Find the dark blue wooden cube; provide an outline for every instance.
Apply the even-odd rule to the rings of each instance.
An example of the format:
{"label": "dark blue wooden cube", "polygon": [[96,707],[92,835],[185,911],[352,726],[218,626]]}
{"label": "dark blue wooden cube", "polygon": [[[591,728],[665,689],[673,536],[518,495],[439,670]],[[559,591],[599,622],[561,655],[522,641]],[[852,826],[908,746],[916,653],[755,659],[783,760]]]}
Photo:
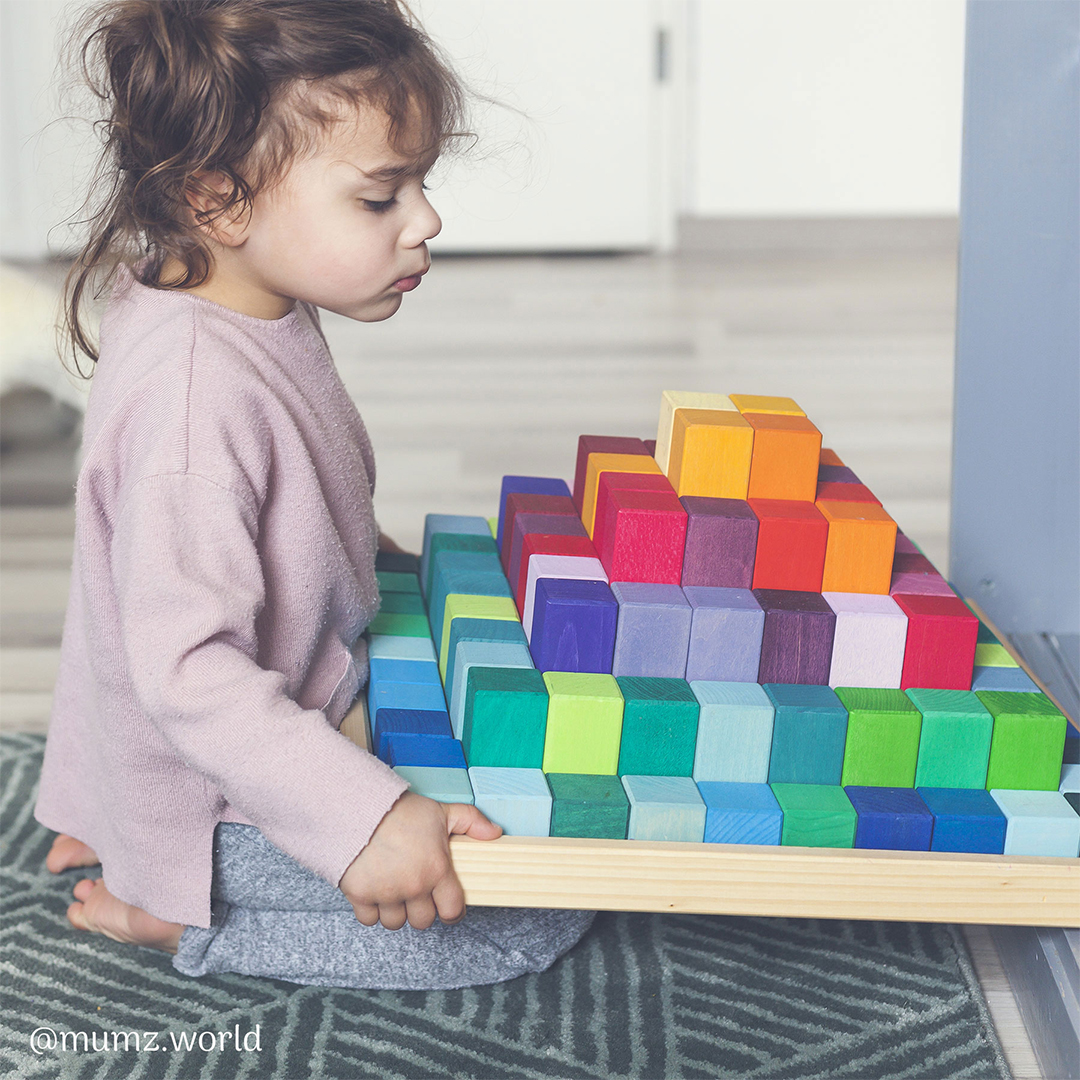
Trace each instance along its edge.
{"label": "dark blue wooden cube", "polygon": [[911,788],[848,785],[844,789],[858,816],[854,846],[858,848],[925,851],[930,849],[934,823],[933,816],[918,793]]}
{"label": "dark blue wooden cube", "polygon": [[916,789],[935,819],[931,850],[942,851],[1000,854],[1004,851],[1007,819],[988,791],[981,789],[965,789],[921,787]]}
{"label": "dark blue wooden cube", "polygon": [[611,673],[618,618],[618,604],[609,586],[600,581],[552,578],[537,578],[530,649],[537,671]]}

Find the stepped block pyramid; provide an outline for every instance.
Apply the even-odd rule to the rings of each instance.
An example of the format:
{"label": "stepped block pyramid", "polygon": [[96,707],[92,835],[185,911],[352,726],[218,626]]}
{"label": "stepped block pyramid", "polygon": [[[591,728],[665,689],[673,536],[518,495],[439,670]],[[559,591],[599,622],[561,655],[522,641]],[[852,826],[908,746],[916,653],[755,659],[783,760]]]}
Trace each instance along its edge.
{"label": "stepped block pyramid", "polygon": [[789,398],[666,391],[654,444],[635,437],[580,436],[572,488],[561,478],[504,476],[497,518],[428,514],[421,557],[380,553],[377,564],[383,607],[371,626],[368,702],[373,750],[423,794],[439,800],[473,802],[510,834],[695,842],[955,851],[1075,857],[1080,849],[1080,812],[1076,730],[948,584]]}

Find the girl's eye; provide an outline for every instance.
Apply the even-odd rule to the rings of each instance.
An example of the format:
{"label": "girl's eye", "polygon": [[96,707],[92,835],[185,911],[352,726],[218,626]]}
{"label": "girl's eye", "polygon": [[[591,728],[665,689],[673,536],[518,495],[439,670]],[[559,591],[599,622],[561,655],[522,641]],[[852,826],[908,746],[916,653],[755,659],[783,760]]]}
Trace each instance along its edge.
{"label": "girl's eye", "polygon": [[396,197],[382,201],[366,200],[361,200],[366,209],[375,213],[384,213],[396,204]]}

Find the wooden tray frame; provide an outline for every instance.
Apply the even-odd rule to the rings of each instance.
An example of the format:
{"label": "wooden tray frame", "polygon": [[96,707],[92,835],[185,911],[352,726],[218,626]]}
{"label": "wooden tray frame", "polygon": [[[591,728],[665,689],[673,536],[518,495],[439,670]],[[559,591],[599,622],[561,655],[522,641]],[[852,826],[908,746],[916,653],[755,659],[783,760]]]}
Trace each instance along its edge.
{"label": "wooden tray frame", "polygon": [[[663,912],[1014,925],[1080,927],[1080,859],[850,849],[524,837],[504,837],[488,843],[454,836],[449,848],[469,905]],[[362,694],[340,729],[353,740],[371,749],[366,703]],[[1039,682],[1001,634],[996,634],[1026,671]]]}

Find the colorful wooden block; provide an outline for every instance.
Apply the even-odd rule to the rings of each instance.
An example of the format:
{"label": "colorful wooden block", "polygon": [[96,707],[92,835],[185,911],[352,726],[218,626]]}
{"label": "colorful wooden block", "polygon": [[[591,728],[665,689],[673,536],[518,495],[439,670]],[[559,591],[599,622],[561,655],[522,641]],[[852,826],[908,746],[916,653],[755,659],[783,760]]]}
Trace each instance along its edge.
{"label": "colorful wooden block", "polygon": [[765,614],[757,682],[828,685],[836,618],[832,609],[819,593],[798,591],[756,589],[752,592]]}
{"label": "colorful wooden block", "polygon": [[380,600],[380,611],[390,613],[426,615],[427,611],[422,598],[418,593],[382,593]]}
{"label": "colorful wooden block", "polygon": [[642,440],[635,437],[580,435],[578,441],[573,493],[575,505],[580,513],[582,509],[588,469],[588,459],[591,453],[650,456]]}
{"label": "colorful wooden block", "polygon": [[[451,665],[448,665],[449,712],[454,736],[460,739],[463,735],[468,677],[469,671],[475,666],[494,668],[534,668],[527,645],[523,642],[507,642],[463,641],[458,643],[450,680]],[[493,762],[476,762],[480,764],[501,764]]]}
{"label": "colorful wooden block", "polygon": [[908,617],[909,623],[901,688],[916,687],[966,690],[970,688],[979,621],[959,598],[895,593],[893,598]]}
{"label": "colorful wooden block", "polygon": [[905,553],[922,554],[921,549],[902,531],[898,527],[895,552],[898,553]]}
{"label": "colorful wooden block", "polygon": [[462,535],[476,535],[491,540],[490,531],[484,518],[478,516],[443,514],[436,514],[425,515],[423,544],[419,570],[421,581],[425,583],[428,579],[428,564],[432,540],[435,535],[440,533]]}
{"label": "colorful wooden block", "polygon": [[610,675],[547,671],[543,677],[548,690],[549,700],[543,768],[545,772],[563,772],[616,775],[618,766],[623,710],[623,698],[615,678]]}
{"label": "colorful wooden block", "polygon": [[753,593],[745,589],[692,586],[682,589],[692,609],[692,622],[685,677],[689,681],[757,682],[765,615]]}
{"label": "colorful wooden block", "polygon": [[698,730],[693,772],[694,781],[718,781],[766,784],[768,779],[775,709],[771,699],[759,684],[751,682],[695,681],[689,684],[699,704]]}
{"label": "colorful wooden block", "polygon": [[841,784],[845,786],[914,787],[922,720],[921,714],[908,696],[898,689],[838,687],[835,692],[849,713]]}
{"label": "colorful wooden block", "polygon": [[944,578],[936,574],[927,574],[911,573],[899,574],[893,573],[890,579],[889,594],[894,595],[898,594],[921,595],[954,596],[955,594]]}
{"label": "colorful wooden block", "polygon": [[420,637],[379,634],[371,634],[368,645],[369,660],[381,659],[430,660],[437,663],[437,658],[430,634]]}
{"label": "colorful wooden block", "polygon": [[659,473],[647,473],[606,471],[598,474],[595,514],[595,519],[602,519],[606,512],[608,500],[614,491],[658,491],[673,494],[674,490],[667,477]]}
{"label": "colorful wooden block", "polygon": [[821,594],[837,616],[836,620],[829,678],[829,686],[856,686],[900,688],[907,633],[907,617],[891,597],[875,594],[829,592]]}
{"label": "colorful wooden block", "polygon": [[979,691],[975,694],[992,716],[994,723],[986,781],[987,789],[1058,790],[1067,722],[1064,716],[1045,694]]}
{"label": "colorful wooden block", "polygon": [[993,728],[993,719],[976,695],[970,691],[912,688],[905,692],[922,716],[922,722],[914,786],[947,789],[982,789],[985,785]]}
{"label": "colorful wooden block", "polygon": [[[832,464],[827,464],[823,462],[819,464],[818,475],[819,490],[822,483],[846,484],[860,484],[861,482],[855,473],[847,466]],[[826,453],[833,453],[830,451],[822,450],[822,459]]]}
{"label": "colorful wooden block", "polygon": [[583,525],[578,517],[567,515],[530,514],[518,514],[515,519],[513,535],[510,539],[510,553],[507,577],[514,588],[522,578],[522,561],[527,539],[532,537],[534,542],[530,546],[531,552],[535,552],[544,541],[540,538],[563,537],[572,537],[591,545]]}
{"label": "colorful wooden block", "polygon": [[1080,792],[1080,764],[1074,763],[1063,763],[1061,771],[1058,789],[1061,793],[1075,793]]}
{"label": "colorful wooden block", "polygon": [[731,394],[730,398],[733,404],[743,413],[768,414],[799,416],[805,416],[804,410],[790,397],[742,394]]}
{"label": "colorful wooden block", "polygon": [[388,571],[411,574],[419,576],[420,572],[420,560],[418,556],[405,552],[388,552],[378,551],[375,557],[375,572]]}
{"label": "colorful wooden block", "polygon": [[377,725],[379,711],[383,709],[406,710],[416,710],[446,712],[446,702],[441,686],[421,683],[388,682],[379,682],[371,681],[368,688],[368,708],[372,723]]}
{"label": "colorful wooden block", "polygon": [[414,614],[401,614],[389,612],[379,612],[368,625],[367,630],[372,636],[381,635],[419,637],[430,638],[430,629],[427,616]]}
{"label": "colorful wooden block", "polygon": [[630,805],[619,779],[613,775],[581,774],[550,772],[546,775],[553,799],[550,835],[555,836],[626,840],[630,810]]}
{"label": "colorful wooden block", "polygon": [[502,479],[500,493],[499,511],[497,520],[496,535],[497,543],[501,551],[503,540],[502,527],[505,515],[506,500],[511,493],[552,495],[570,497],[571,491],[564,480],[557,478],[506,475]]}
{"label": "colorful wooden block", "polygon": [[778,846],[782,839],[783,813],[771,787],[764,783],[699,781],[697,786],[706,808],[704,842],[711,843],[747,844]]}
{"label": "colorful wooden block", "polygon": [[610,580],[679,584],[681,578],[687,522],[686,512],[673,492],[614,490],[609,494],[603,518],[597,517],[592,537],[598,555]]}
{"label": "colorful wooden block", "polygon": [[758,536],[752,583],[752,588],[760,588],[820,592],[829,534],[829,524],[812,502],[754,498],[748,502],[759,521]]}
{"label": "colorful wooden block", "polygon": [[828,537],[821,591],[889,594],[895,547],[896,523],[883,508],[875,504],[822,499],[815,504],[828,522]]}
{"label": "colorful wooden block", "polygon": [[432,536],[427,551],[421,585],[425,596],[431,596],[435,557],[444,552],[462,552],[483,553],[497,558],[498,551],[494,538],[490,535],[446,533],[437,533]]}
{"label": "colorful wooden block", "polygon": [[410,784],[410,789],[419,794],[438,802],[451,804],[455,803],[472,804],[474,800],[472,789],[467,770],[439,767],[409,766],[398,766],[393,770]]}
{"label": "colorful wooden block", "polygon": [[444,618],[446,597],[451,594],[511,597],[510,587],[497,557],[490,553],[446,551],[435,556],[432,561],[431,587],[428,595],[429,609],[428,613],[433,636],[437,639],[441,636],[442,622]]}
{"label": "colorful wooden block", "polygon": [[457,682],[456,663],[456,653],[460,642],[475,641],[497,643],[515,643],[527,647],[527,641],[522,627],[516,620],[472,618],[466,617],[454,620],[448,643],[448,655],[445,673],[445,686],[453,688]]}
{"label": "colorful wooden block", "polygon": [[602,566],[596,558],[596,552],[591,540],[586,536],[564,536],[547,534],[549,535],[526,535],[523,543],[520,564],[515,590],[520,613],[524,617],[530,561],[534,555],[558,555],[571,557],[596,559],[596,564],[603,574]]}
{"label": "colorful wooden block", "polygon": [[449,644],[454,621],[460,619],[508,620],[518,625],[517,609],[512,599],[504,597],[470,596],[455,594],[449,594],[446,600],[439,651],[440,670],[445,681],[449,656]]}
{"label": "colorful wooden block", "polygon": [[679,496],[695,496],[744,500],[747,496],[755,431],[737,411],[679,409],[675,416],[666,475]]}
{"label": "colorful wooden block", "polygon": [[467,766],[461,743],[455,739],[389,735],[387,753],[385,760],[391,767],[406,766],[416,766],[460,769],[465,770]]}
{"label": "colorful wooden block", "polygon": [[473,665],[467,673],[461,738],[470,765],[515,768],[540,768],[543,762],[548,705],[547,688],[540,673],[531,668],[513,667],[492,667]]}
{"label": "colorful wooden block", "polygon": [[1019,668],[1019,663],[1000,642],[977,642],[975,654],[975,666],[989,666],[1011,668]]}
{"label": "colorful wooden block", "polygon": [[1006,818],[990,794],[985,789],[929,787],[918,787],[918,792],[935,819],[931,844],[931,851],[941,851],[1001,854],[1004,848],[1006,825]]}
{"label": "colorful wooden block", "polygon": [[685,674],[693,611],[679,586],[631,582],[613,582],[611,588],[619,609],[612,668],[612,675],[645,676],[682,679]]}
{"label": "colorful wooden block", "polygon": [[857,821],[856,812],[842,787],[829,785],[776,783],[770,785],[783,813],[781,845],[848,848],[853,847]]}
{"label": "colorful wooden block", "polygon": [[[519,514],[540,514],[573,518],[578,516],[577,509],[572,498],[566,496],[520,493],[510,493],[507,497],[503,520],[503,536],[512,538],[514,534],[515,520]],[[503,543],[500,553],[501,562],[505,573],[510,574],[512,544]]]}
{"label": "colorful wooden block", "polygon": [[813,502],[816,495],[821,439],[821,432],[803,415],[762,414],[745,412],[743,416],[754,430],[753,452],[748,491],[748,498],[792,500]]}
{"label": "colorful wooden block", "polygon": [[1080,818],[1061,793],[1055,791],[1035,790],[991,789],[990,793],[1006,817],[1004,855],[1052,856],[1074,858],[1080,853]]}
{"label": "colorful wooden block", "polygon": [[1041,689],[1022,668],[1017,667],[975,666],[973,669],[971,687],[973,691],[1004,691],[1028,693],[1040,693]]}
{"label": "colorful wooden block", "polygon": [[910,552],[897,550],[894,554],[892,573],[905,573],[932,574],[940,576],[939,572],[925,555],[918,551]]}
{"label": "colorful wooden block", "polygon": [[369,663],[369,673],[371,682],[406,682],[431,684],[441,688],[442,684],[437,663],[432,659],[416,659],[384,658],[371,656]]}
{"label": "colorful wooden block", "polygon": [[604,472],[659,474],[661,470],[653,457],[643,454],[615,454],[593,453],[588,458],[580,515],[590,537],[593,536],[597,501],[599,478]]}
{"label": "colorful wooden block", "polygon": [[687,514],[687,527],[681,581],[681,585],[741,588],[749,589],[752,585],[758,538],[758,518],[745,500],[684,496],[680,500]]}
{"label": "colorful wooden block", "polygon": [[624,775],[621,779],[629,804],[628,839],[664,842],[701,842],[704,838],[706,815],[706,806],[693,780],[684,776]]}
{"label": "colorful wooden block", "polygon": [[383,708],[373,717],[372,740],[373,748],[379,758],[385,761],[388,755],[389,735],[416,735],[449,739],[453,737],[448,716],[444,710],[420,710],[400,708]]}
{"label": "colorful wooden block", "polygon": [[699,707],[697,699],[687,682],[680,678],[655,678],[623,676],[616,680],[623,699],[623,715],[618,770],[619,775],[692,776],[696,749]]}
{"label": "colorful wooden block", "polygon": [[647,453],[648,453],[655,458],[656,448],[657,443],[655,439],[651,440],[644,440]]}
{"label": "colorful wooden block", "polygon": [[728,395],[719,394],[665,390],[662,394],[658,432],[654,450],[654,456],[661,470],[666,473],[669,462],[672,432],[678,411],[685,409],[738,412]]}
{"label": "colorful wooden block", "polygon": [[470,767],[468,773],[474,795],[474,804],[489,820],[501,826],[507,836],[549,836],[553,798],[543,772],[538,769],[514,769],[483,767]]}
{"label": "colorful wooden block", "polygon": [[917,792],[908,787],[882,787],[850,785],[844,789],[857,814],[857,821],[854,846],[860,848],[925,851],[930,849],[934,823],[933,815]]}
{"label": "colorful wooden block", "polygon": [[533,614],[529,645],[537,670],[544,671],[610,673],[618,621],[618,605],[608,585],[602,581],[555,578],[537,578],[533,600]]}
{"label": "colorful wooden block", "polygon": [[830,467],[843,467],[844,463],[836,452],[832,449],[823,447],[820,453],[819,462],[821,466]]}
{"label": "colorful wooden block", "polygon": [[537,554],[529,557],[522,606],[522,622],[527,638],[531,639],[535,610],[537,582],[546,578],[591,581],[607,583],[608,577],[598,558],[587,556]]}
{"label": "colorful wooden block", "polygon": [[375,572],[380,592],[384,594],[391,593],[420,593],[420,583],[419,576],[415,574],[381,570]]}
{"label": "colorful wooden block", "polygon": [[848,718],[846,709],[834,691],[828,686],[766,683],[762,688],[775,709],[768,777],[769,783],[838,785],[842,777]]}
{"label": "colorful wooden block", "polygon": [[846,480],[842,481],[821,481],[820,468],[815,501],[828,500],[866,503],[881,506],[880,500],[863,484]]}

